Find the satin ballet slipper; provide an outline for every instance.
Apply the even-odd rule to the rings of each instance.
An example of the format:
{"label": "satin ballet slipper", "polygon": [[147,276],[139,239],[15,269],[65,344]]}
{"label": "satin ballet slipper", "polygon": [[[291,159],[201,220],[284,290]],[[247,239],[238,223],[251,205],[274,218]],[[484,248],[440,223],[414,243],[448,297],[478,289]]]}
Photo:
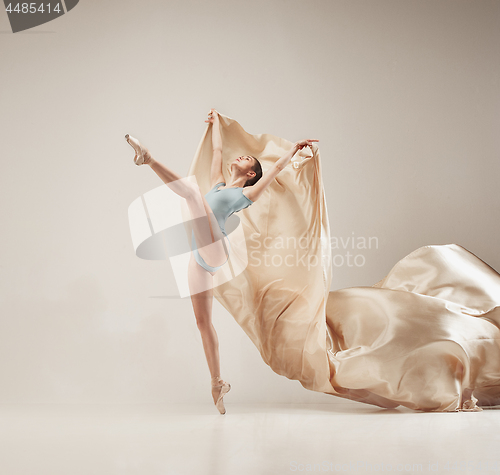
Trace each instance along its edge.
{"label": "satin ballet slipper", "polygon": [[131,145],[135,152],[134,163],[139,166],[139,165],[148,164],[151,158],[151,156],[147,148],[141,145],[139,141],[135,138],[127,134],[125,137],[128,143]]}
{"label": "satin ballet slipper", "polygon": [[228,393],[231,388],[230,384],[224,381],[219,377],[215,377],[211,379],[212,383],[212,388],[221,388],[217,399],[215,402],[215,404],[221,415],[226,413],[223,401],[223,397]]}
{"label": "satin ballet slipper", "polygon": [[466,389],[463,393],[461,407],[458,411],[463,412],[480,412],[484,410],[479,406],[477,406],[478,399],[472,395],[472,389]]}

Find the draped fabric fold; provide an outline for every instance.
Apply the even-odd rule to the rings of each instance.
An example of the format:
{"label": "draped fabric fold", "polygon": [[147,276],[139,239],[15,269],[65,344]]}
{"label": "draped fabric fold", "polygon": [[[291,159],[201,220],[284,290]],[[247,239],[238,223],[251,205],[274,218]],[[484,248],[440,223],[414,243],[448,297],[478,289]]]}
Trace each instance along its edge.
{"label": "draped fabric fold", "polygon": [[[253,205],[238,213],[244,233],[244,242],[231,242],[231,260],[238,260],[245,251],[249,261],[243,272],[214,288],[214,295],[239,324],[258,349],[263,359],[276,373],[298,381],[307,389],[387,408],[402,406],[421,411],[480,411],[480,405],[500,404],[500,275],[475,255],[457,244],[423,246],[397,262],[388,275],[371,287],[355,287],[330,291],[332,265],[329,227],[318,146],[313,146],[312,152],[307,148],[300,151]],[[265,172],[276,160],[292,148],[293,143],[270,134],[251,135],[236,121],[220,113],[223,150],[223,174],[229,178],[229,163],[238,155],[249,154],[258,158]],[[210,177],[212,145],[209,125],[203,135],[188,174],[195,175],[203,194],[211,188]]]}

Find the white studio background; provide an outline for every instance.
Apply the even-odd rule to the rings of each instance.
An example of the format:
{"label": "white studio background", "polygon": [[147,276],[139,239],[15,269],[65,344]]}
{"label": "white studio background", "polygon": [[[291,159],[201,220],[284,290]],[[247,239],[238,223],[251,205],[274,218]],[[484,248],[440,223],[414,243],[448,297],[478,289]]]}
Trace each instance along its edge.
{"label": "white studio background", "polygon": [[[163,183],[148,167],[135,167],[126,132],[145,142],[155,158],[185,176],[205,127],[206,114],[211,107],[237,120],[250,134],[270,133],[294,141],[306,138],[319,139],[332,237],[377,237],[379,247],[357,251],[366,258],[363,266],[334,265],[332,289],[372,285],[383,277],[398,260],[422,245],[459,243],[499,271],[500,196],[498,192],[500,105],[500,2],[491,0],[259,0],[255,1],[83,0],[68,15],[23,33],[11,34],[6,14],[0,17],[1,223],[0,300],[0,402],[111,403],[184,402],[211,403],[209,373],[190,300],[164,297],[176,294],[175,280],[168,261],[142,261],[133,254],[126,209],[134,199]],[[306,391],[300,384],[273,373],[234,319],[214,300],[214,322],[220,341],[222,376],[232,383],[231,402],[337,402],[335,397]],[[333,255],[346,253],[347,249],[333,249]]]}

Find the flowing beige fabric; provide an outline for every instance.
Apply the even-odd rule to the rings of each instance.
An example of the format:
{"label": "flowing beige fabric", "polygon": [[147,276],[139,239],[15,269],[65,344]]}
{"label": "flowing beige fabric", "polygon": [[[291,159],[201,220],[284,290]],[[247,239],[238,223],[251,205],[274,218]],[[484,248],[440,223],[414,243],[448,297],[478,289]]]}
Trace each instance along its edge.
{"label": "flowing beige fabric", "polygon": [[[276,373],[299,381],[305,388],[387,408],[402,405],[415,410],[432,411],[480,411],[479,405],[500,404],[500,274],[464,248],[456,244],[423,246],[401,259],[385,278],[371,287],[355,287],[329,292],[332,271],[329,228],[318,147],[314,146],[312,157],[306,157],[308,149],[300,151],[297,163],[290,163],[254,204],[238,213],[244,232],[245,242],[231,242],[231,259],[237,259],[247,251],[248,265],[238,276],[214,288],[214,295],[235,319],[257,347],[263,359]],[[224,176],[229,177],[228,164],[241,154],[252,154],[261,161],[264,171],[293,146],[290,141],[268,134],[250,135],[236,121],[220,113]],[[212,155],[210,125],[203,136],[190,169],[205,194],[210,188],[210,170]]]}

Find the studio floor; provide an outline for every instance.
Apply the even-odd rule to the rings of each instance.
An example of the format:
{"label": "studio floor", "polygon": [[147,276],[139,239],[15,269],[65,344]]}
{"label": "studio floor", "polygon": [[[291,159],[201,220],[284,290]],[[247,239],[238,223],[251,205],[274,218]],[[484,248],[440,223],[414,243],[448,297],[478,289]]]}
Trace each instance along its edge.
{"label": "studio floor", "polygon": [[86,405],[54,404],[0,404],[0,475],[111,475],[118,474],[167,475],[275,475],[291,473],[377,473],[381,472],[470,474],[500,473],[499,437],[500,413],[498,406],[479,412],[447,413],[429,413],[415,412],[402,407],[388,410],[343,400],[330,404],[258,405],[226,404],[227,413],[222,417],[213,405],[119,404]]}

